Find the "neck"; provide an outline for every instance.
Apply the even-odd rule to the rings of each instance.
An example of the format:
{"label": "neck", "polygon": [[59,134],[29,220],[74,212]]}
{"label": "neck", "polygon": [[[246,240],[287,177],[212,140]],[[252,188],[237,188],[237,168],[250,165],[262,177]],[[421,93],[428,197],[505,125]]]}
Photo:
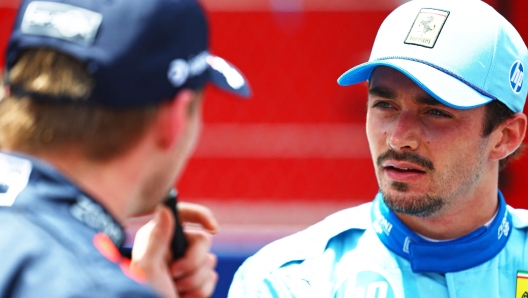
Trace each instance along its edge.
{"label": "neck", "polygon": [[141,193],[141,180],[139,166],[140,163],[136,162],[138,156],[133,149],[107,161],[99,161],[89,160],[76,149],[60,151],[60,153],[50,152],[35,155],[39,158],[53,165],[64,175],[85,192],[107,209],[108,212],[119,222],[123,224],[127,216],[130,212],[128,209],[132,200],[136,200]]}
{"label": "neck", "polygon": [[407,214],[396,213],[399,219],[408,227],[415,232],[428,238],[439,240],[447,240],[462,237],[483,226],[493,218],[498,208],[498,178],[492,179],[493,175],[488,175],[490,181],[482,181],[476,188],[464,193],[453,199],[441,210],[432,216],[426,217],[420,217]]}

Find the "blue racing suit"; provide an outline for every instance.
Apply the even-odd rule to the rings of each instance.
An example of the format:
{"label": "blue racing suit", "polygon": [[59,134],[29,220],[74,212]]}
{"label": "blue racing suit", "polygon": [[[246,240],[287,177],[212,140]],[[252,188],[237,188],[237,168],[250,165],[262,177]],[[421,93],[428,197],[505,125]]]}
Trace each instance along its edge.
{"label": "blue racing suit", "polygon": [[528,271],[528,211],[508,207],[499,191],[499,210],[491,223],[463,237],[451,241],[434,242],[427,240],[408,229],[385,204],[379,193],[373,202],[338,212],[305,230],[269,244],[252,257],[248,258],[236,273],[228,297],[339,297],[362,298],[443,297],[488,297],[515,298],[528,297],[528,289],[516,292],[518,271]]}
{"label": "blue racing suit", "polygon": [[143,279],[136,273],[129,271],[129,260],[120,256],[118,248],[124,241],[125,234],[122,228],[104,208],[48,164],[25,156],[0,153],[0,297],[40,298],[45,297],[158,297],[150,288],[141,283]]}

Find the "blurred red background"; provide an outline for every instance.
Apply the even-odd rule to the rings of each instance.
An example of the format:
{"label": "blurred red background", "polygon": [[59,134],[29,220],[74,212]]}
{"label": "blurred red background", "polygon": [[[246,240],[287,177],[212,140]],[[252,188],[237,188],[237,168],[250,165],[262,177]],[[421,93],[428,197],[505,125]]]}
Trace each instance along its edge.
{"label": "blurred red background", "polygon": [[[384,17],[404,0],[369,1],[309,0],[202,0],[210,19],[212,52],[231,61],[243,71],[251,83],[253,94],[252,100],[242,101],[211,87],[207,91],[204,118],[205,124],[201,141],[183,176],[177,185],[182,199],[211,204],[218,208],[234,205],[256,211],[245,213],[242,217],[252,214],[248,220],[274,221],[274,215],[258,213],[259,208],[251,209],[253,205],[290,203],[302,206],[318,206],[305,212],[306,223],[313,220],[310,214],[329,211],[319,206],[330,206],[334,209],[369,201],[377,191],[377,187],[364,132],[366,86],[339,87],[336,82],[337,77],[352,66],[367,60],[377,30]],[[512,206],[528,208],[528,203],[524,198],[525,171],[528,166],[528,156],[509,166],[502,174],[501,185],[508,201]],[[512,22],[526,40],[528,36],[528,2],[521,0],[489,0],[488,2]],[[18,0],[0,0],[0,50],[3,54],[16,9]],[[237,215],[228,211],[227,222],[236,222]],[[287,220],[292,215],[288,211],[282,219],[277,211],[276,221]],[[4,55],[0,55],[0,66],[4,66]]]}
{"label": "blurred red background", "polygon": [[[330,211],[320,206],[332,206],[336,209],[370,200],[378,190],[364,132],[366,86],[339,87],[336,82],[337,77],[352,66],[367,60],[378,27],[386,15],[404,0],[369,1],[303,0],[202,0],[210,19],[212,52],[231,61],[243,71],[251,83],[253,94],[252,100],[242,101],[211,87],[207,91],[204,118],[205,124],[201,141],[183,176],[177,185],[182,199],[211,204],[215,209],[230,206],[244,206],[249,211],[240,215],[230,212],[224,217],[229,222],[236,222],[236,218],[250,215],[247,220],[267,222],[288,221],[292,216],[290,210],[280,218],[280,210],[274,214],[262,214],[254,205],[287,203],[308,208],[304,215],[306,223],[314,219],[309,215]],[[501,175],[501,187],[509,203],[516,207],[528,208],[523,186],[528,180],[525,174],[528,167],[528,157],[525,156],[508,167]],[[488,2],[512,22],[526,40],[528,36],[528,2],[521,0],[489,0]],[[0,0],[0,52],[4,52],[18,0]],[[4,55],[0,55],[0,67],[4,65]]]}
{"label": "blurred red background", "polygon": [[[370,201],[378,190],[364,130],[366,89],[364,85],[341,87],[335,82],[341,74],[353,66],[367,60],[378,27],[389,12],[405,0],[359,1],[323,0],[201,0],[210,18],[212,52],[234,63],[245,73],[253,88],[253,97],[245,102],[208,86],[206,94],[203,134],[195,155],[190,161],[184,174],[177,185],[182,200],[204,203],[216,212],[224,231],[214,238],[217,251],[237,251],[241,254],[250,254],[267,242],[303,228],[342,208]],[[524,156],[501,173],[500,184],[508,203],[515,207],[528,208],[523,185],[528,185],[528,156]],[[489,0],[488,2],[513,23],[526,41],[528,37],[528,2],[524,0]],[[18,0],[0,0],[0,52],[4,52]],[[0,66],[4,66],[4,54],[0,58]],[[229,286],[228,280],[221,286]]]}
{"label": "blurred red background", "polygon": [[[349,205],[370,200],[378,189],[364,133],[366,86],[341,87],[336,84],[337,77],[352,66],[367,60],[378,27],[389,12],[403,1],[274,1],[280,3],[296,4],[303,9],[273,7],[273,1],[248,1],[258,3],[258,11],[234,5],[222,8],[221,3],[230,1],[208,0],[205,4],[210,12],[213,52],[229,59],[244,71],[253,87],[254,95],[251,101],[241,102],[212,89],[205,107],[205,127],[201,145],[179,185],[182,195],[191,198],[212,198],[224,201],[236,199],[241,200],[280,202],[287,201],[312,202],[316,204],[335,202]],[[512,164],[502,175],[501,187],[509,203],[516,207],[528,208],[528,201],[524,199],[524,185],[528,180],[525,174],[528,167],[528,156]],[[524,39],[528,41],[528,2],[521,0],[493,0],[488,2],[509,19],[520,32]],[[237,125],[232,127],[221,126],[227,123]]]}
{"label": "blurred red background", "polygon": [[[366,86],[339,87],[336,82],[337,77],[351,67],[367,60],[378,27],[389,12],[405,0],[368,1],[312,0],[202,0],[210,19],[212,52],[231,61],[243,71],[251,83],[253,94],[251,100],[241,101],[212,87],[207,89],[204,116],[205,124],[201,141],[183,176],[177,185],[182,199],[207,204],[215,211],[226,226],[244,224],[289,225],[296,229],[314,222],[339,209],[371,200],[378,190],[364,132]],[[523,185],[527,184],[528,155],[508,167],[501,175],[501,187],[509,204],[518,207],[528,208]],[[489,0],[488,2],[512,22],[524,38],[528,40],[528,2],[524,0]],[[3,54],[16,9],[18,0],[0,0],[0,50]],[[4,66],[4,55],[0,55],[0,66]]]}

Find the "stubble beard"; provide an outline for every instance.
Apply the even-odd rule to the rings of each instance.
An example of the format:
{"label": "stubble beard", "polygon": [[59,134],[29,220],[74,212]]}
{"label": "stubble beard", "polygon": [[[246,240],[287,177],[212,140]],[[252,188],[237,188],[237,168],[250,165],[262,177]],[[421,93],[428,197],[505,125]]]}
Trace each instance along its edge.
{"label": "stubble beard", "polygon": [[396,194],[391,194],[383,188],[383,184],[381,178],[382,174],[381,169],[383,161],[392,159],[394,160],[410,162],[416,164],[431,173],[435,171],[435,166],[430,160],[412,152],[405,152],[401,153],[389,150],[377,158],[376,164],[379,169],[377,175],[383,198],[385,203],[392,211],[405,214],[422,217],[429,217],[439,212],[445,205],[445,201],[442,197],[429,195],[425,193],[420,195],[411,196],[408,192],[409,188],[408,184],[403,182],[393,181],[388,186],[390,189],[396,191]]}
{"label": "stubble beard", "polygon": [[444,198],[436,196],[431,196],[427,194],[412,197],[408,194],[406,194],[408,187],[407,183],[397,182],[392,182],[390,186],[401,194],[402,197],[398,198],[387,193],[388,192],[381,191],[384,201],[388,208],[395,212],[420,217],[431,217],[440,212],[446,204]]}
{"label": "stubble beard", "polygon": [[[433,195],[426,193],[413,195],[409,194],[409,184],[396,181],[392,181],[388,186],[391,190],[397,192],[391,194],[382,188],[381,173],[377,173],[378,181],[385,204],[394,212],[420,217],[427,218],[433,217],[438,215],[447,208],[450,204],[454,203],[453,198],[459,196],[475,187],[480,179],[483,168],[483,153],[489,139],[483,137],[477,149],[477,153],[473,155],[475,159],[473,163],[461,162],[470,159],[466,157],[456,164],[456,169],[451,169],[450,173],[465,173],[454,178],[450,175],[445,175],[436,180],[436,184],[445,186],[449,189],[451,185],[460,185],[454,192],[445,191],[447,189],[439,190],[440,194]],[[389,151],[379,157],[377,161],[378,169],[383,160],[391,158],[415,163],[430,171],[431,174],[436,171],[435,167],[431,161],[416,154],[412,153],[407,153],[401,154]]]}

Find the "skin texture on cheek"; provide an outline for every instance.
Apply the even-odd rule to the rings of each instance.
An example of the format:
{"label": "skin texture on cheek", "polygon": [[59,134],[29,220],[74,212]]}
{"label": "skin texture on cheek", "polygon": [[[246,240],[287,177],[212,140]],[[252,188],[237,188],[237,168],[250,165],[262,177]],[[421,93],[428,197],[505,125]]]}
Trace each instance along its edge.
{"label": "skin texture on cheek", "polygon": [[197,106],[188,112],[185,110],[187,116],[185,119],[185,128],[178,140],[176,145],[166,155],[161,163],[161,166],[156,167],[154,172],[148,177],[142,192],[143,203],[138,213],[149,212],[153,210],[162,200],[166,198],[167,193],[177,180],[183,171],[197,144],[201,130],[202,122],[202,100],[198,98],[203,95],[199,93],[195,95],[197,102]]}
{"label": "skin texture on cheek", "polygon": [[[481,138],[475,142],[474,138],[465,142],[464,137],[448,140],[442,138],[437,141],[421,142],[420,147],[429,147],[422,152],[427,152],[428,156],[414,151],[403,151],[391,149],[386,140],[388,134],[378,130],[379,122],[367,123],[367,134],[376,171],[377,180],[386,203],[393,211],[401,213],[423,217],[433,216],[452,205],[476,188],[484,169],[483,163],[486,158],[485,153],[488,140]],[[383,162],[388,160],[405,162],[416,165],[425,170],[424,177],[415,182],[408,183],[389,179],[384,173]]]}

